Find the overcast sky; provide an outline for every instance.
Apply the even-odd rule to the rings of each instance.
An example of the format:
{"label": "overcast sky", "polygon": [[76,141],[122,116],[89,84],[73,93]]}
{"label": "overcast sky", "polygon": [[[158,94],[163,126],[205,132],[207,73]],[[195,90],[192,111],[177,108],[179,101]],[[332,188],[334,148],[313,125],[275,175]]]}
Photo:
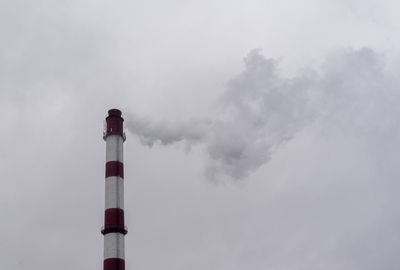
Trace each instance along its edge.
{"label": "overcast sky", "polygon": [[99,231],[103,224],[105,143],[102,139],[103,121],[109,108],[122,109],[127,125],[125,148],[125,217],[129,232],[126,238],[126,268],[145,270],[167,269],[216,270],[353,270],[398,269],[400,262],[400,196],[400,170],[398,154],[400,150],[400,36],[399,4],[395,1],[328,0],[234,1],[223,0],[117,1],[87,0],[55,1],[0,0],[0,170],[2,178],[0,192],[0,269],[103,269],[103,237]]}

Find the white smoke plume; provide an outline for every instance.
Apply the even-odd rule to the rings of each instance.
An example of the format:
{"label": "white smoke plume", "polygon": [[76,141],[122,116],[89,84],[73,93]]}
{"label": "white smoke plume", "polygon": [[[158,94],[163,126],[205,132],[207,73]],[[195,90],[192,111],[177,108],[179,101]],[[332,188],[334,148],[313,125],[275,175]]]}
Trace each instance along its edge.
{"label": "white smoke plume", "polygon": [[[374,123],[375,115],[383,111],[376,109],[377,104],[398,104],[395,93],[391,88],[389,76],[385,75],[383,57],[370,49],[364,48],[359,50],[343,50],[329,56],[319,69],[306,68],[298,75],[292,78],[283,77],[278,70],[279,61],[265,58],[258,49],[251,51],[244,60],[245,70],[227,84],[227,88],[218,101],[218,114],[212,119],[193,120],[182,123],[155,122],[133,116],[129,116],[127,126],[130,131],[138,136],[143,144],[153,146],[156,142],[165,145],[184,141],[188,146],[198,143],[204,145],[208,158],[206,175],[212,179],[221,175],[236,179],[242,179],[268,161],[277,147],[290,140],[301,130],[313,123],[344,128],[373,131],[381,128],[382,123]],[[392,113],[395,106],[392,106],[382,113]],[[384,102],[375,103],[379,99]],[[386,119],[384,115],[378,119]]]}

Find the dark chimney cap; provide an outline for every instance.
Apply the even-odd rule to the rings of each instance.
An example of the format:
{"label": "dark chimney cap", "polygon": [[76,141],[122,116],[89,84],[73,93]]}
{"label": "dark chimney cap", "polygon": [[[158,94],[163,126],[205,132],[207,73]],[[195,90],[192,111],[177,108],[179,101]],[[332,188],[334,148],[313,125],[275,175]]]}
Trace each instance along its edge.
{"label": "dark chimney cap", "polygon": [[121,117],[122,114],[120,110],[116,109],[111,109],[108,111],[108,115],[110,116],[114,116]]}

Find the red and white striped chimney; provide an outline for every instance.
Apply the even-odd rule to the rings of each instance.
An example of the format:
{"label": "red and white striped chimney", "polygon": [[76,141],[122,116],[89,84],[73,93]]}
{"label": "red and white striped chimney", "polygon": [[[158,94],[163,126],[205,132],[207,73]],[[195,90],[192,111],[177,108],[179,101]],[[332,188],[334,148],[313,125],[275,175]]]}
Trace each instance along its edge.
{"label": "red and white striped chimney", "polygon": [[104,270],[125,270],[124,245],[124,238],[127,232],[124,222],[124,180],[123,157],[123,143],[125,140],[125,136],[123,128],[123,123],[124,119],[121,116],[121,111],[116,109],[110,109],[106,121],[106,126],[104,131],[103,138],[106,142],[106,161],[105,184],[105,215],[104,226],[101,231],[104,236]]}

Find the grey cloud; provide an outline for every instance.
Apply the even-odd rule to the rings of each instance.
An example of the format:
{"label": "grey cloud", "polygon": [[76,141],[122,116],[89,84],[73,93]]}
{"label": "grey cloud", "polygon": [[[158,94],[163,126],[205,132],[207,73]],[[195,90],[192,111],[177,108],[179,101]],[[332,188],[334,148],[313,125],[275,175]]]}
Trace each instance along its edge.
{"label": "grey cloud", "polygon": [[144,145],[151,146],[158,142],[162,144],[167,145],[185,140],[189,144],[204,141],[210,127],[210,121],[204,120],[192,120],[186,123],[172,123],[160,122],[156,123],[150,122],[148,120],[131,115],[128,122],[128,128],[137,132],[137,134]]}
{"label": "grey cloud", "polygon": [[279,61],[265,58],[259,50],[253,50],[244,58],[245,70],[229,82],[226,90],[218,100],[217,114],[215,118],[177,123],[159,121],[155,123],[148,119],[138,120],[137,116],[131,115],[127,128],[133,133],[139,136],[142,143],[151,146],[156,142],[166,145],[182,141],[190,145],[194,143],[204,144],[208,158],[206,172],[207,176],[213,178],[224,175],[234,179],[242,179],[268,161],[275,150],[282,144],[293,138],[298,132],[316,121],[327,127],[338,126],[349,129],[376,129],[379,122],[387,120],[386,115],[379,115],[381,109],[376,106],[386,106],[385,102],[374,103],[377,98],[398,98],[390,93],[390,78],[385,77],[384,64],[384,57],[368,48],[358,50],[344,49],[330,55],[318,70],[309,68],[292,78],[283,77],[279,71]]}

